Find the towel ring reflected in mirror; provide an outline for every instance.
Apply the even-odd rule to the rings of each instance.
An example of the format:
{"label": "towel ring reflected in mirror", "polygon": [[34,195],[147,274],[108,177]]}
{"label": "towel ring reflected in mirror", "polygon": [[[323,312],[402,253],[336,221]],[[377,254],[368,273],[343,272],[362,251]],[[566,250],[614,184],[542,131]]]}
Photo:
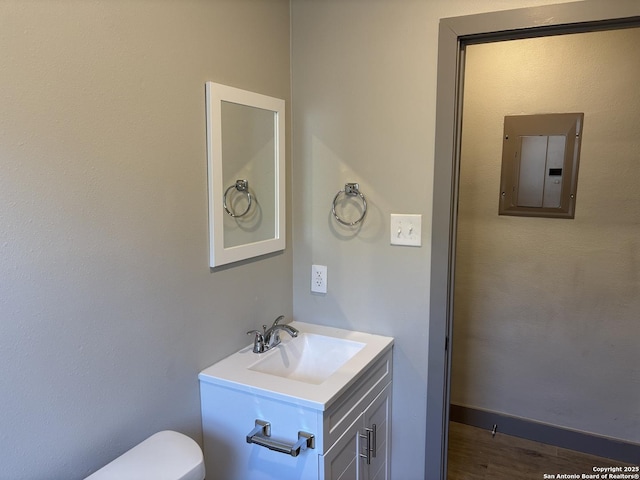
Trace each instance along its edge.
{"label": "towel ring reflected in mirror", "polygon": [[[224,209],[229,216],[236,218],[242,217],[248,213],[251,207],[252,201],[252,196],[249,190],[248,181],[243,179],[239,179],[232,185],[226,189],[223,198],[223,205]],[[245,210],[241,213],[236,213],[230,209],[227,203],[227,199],[229,192],[234,189],[238,192],[243,193],[247,196],[248,203]]]}
{"label": "towel ring reflected in mirror", "polygon": [[[332,213],[336,220],[340,223],[347,226],[354,226],[362,222],[367,212],[367,203],[364,195],[359,190],[359,183],[346,183],[344,190],[340,190],[334,197],[332,204]],[[356,221],[350,222],[344,220],[336,213],[336,202],[342,195],[349,197],[357,197],[359,196],[363,204],[361,216]]]}

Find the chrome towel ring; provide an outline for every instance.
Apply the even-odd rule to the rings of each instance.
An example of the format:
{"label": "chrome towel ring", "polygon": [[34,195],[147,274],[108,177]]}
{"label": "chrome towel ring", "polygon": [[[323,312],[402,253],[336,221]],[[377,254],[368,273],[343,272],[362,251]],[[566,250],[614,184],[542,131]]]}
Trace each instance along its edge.
{"label": "chrome towel ring", "polygon": [[[340,223],[347,226],[354,226],[362,222],[366,214],[367,210],[367,203],[365,197],[359,190],[359,183],[346,183],[344,190],[340,190],[335,196],[332,203],[332,213],[336,220]],[[348,197],[353,197],[358,196],[362,199],[363,208],[362,215],[356,220],[352,222],[348,222],[342,219],[336,212],[336,202],[342,193],[343,194]]]}
{"label": "chrome towel ring", "polygon": [[[226,213],[232,217],[236,218],[241,217],[247,214],[251,206],[252,202],[252,196],[249,190],[248,184],[248,180],[239,179],[234,184],[227,188],[223,196],[223,206]],[[239,192],[243,193],[247,196],[248,202],[246,209],[241,213],[236,213],[229,209],[227,202],[227,197],[229,192],[235,188]]]}

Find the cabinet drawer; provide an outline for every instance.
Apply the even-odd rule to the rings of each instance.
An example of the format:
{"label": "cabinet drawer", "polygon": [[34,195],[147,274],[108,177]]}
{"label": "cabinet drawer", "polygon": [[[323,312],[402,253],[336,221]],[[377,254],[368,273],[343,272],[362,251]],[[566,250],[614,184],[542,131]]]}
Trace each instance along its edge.
{"label": "cabinet drawer", "polygon": [[392,352],[390,349],[386,354],[373,364],[357,381],[358,387],[343,394],[324,413],[323,432],[324,446],[323,450],[334,443],[353,423],[362,412],[392,380]]}

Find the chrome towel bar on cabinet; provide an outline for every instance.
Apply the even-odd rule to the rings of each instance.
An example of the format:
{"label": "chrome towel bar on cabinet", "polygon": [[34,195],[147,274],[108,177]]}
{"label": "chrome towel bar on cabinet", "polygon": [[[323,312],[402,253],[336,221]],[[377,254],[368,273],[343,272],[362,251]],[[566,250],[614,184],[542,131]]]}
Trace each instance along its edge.
{"label": "chrome towel bar on cabinet", "polygon": [[301,431],[298,432],[298,439],[296,443],[292,445],[274,440],[270,438],[271,432],[271,426],[270,422],[257,419],[255,421],[255,427],[246,437],[246,442],[256,444],[277,452],[284,453],[293,457],[297,457],[300,453],[308,448],[315,449],[315,435]]}

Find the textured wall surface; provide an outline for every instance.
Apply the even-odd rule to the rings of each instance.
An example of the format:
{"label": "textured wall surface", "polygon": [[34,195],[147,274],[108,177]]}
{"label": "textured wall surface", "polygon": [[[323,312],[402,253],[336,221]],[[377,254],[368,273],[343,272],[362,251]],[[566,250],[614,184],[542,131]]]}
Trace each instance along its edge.
{"label": "textured wall surface", "polygon": [[[248,343],[244,332],[282,313],[297,319],[395,336],[393,479],[423,479],[429,277],[429,249],[435,115],[438,18],[559,2],[552,0],[325,0],[292,0],[292,65],[290,69],[289,2],[276,0],[143,1],[65,2],[8,1],[0,3],[0,364],[0,479],[81,478],[159,429],[172,428],[201,438],[197,371]],[[204,82],[210,80],[290,100],[290,71],[293,75],[295,145],[288,164],[294,181],[288,197],[294,237],[285,253],[212,271],[208,267]],[[329,216],[332,196],[348,181],[358,181],[370,204],[362,230],[341,229]],[[423,213],[423,248],[389,247],[389,213]],[[329,292],[325,297],[309,294],[311,263],[329,266]]]}
{"label": "textured wall surface", "polygon": [[[329,1],[292,0],[294,142],[293,199],[294,231],[294,314],[297,319],[395,336],[394,358],[392,478],[408,480],[424,479],[425,432],[431,221],[434,154],[438,22],[440,18],[559,2],[514,1],[418,0]],[[358,182],[368,201],[368,212],[361,229],[342,228],[330,215],[332,196],[348,182]],[[389,215],[393,213],[423,214],[422,248],[389,246]],[[323,296],[309,293],[310,271],[313,263],[328,265],[328,293]]]}
{"label": "textured wall surface", "polygon": [[289,33],[289,1],[114,1],[104,2],[64,1],[2,1],[0,10],[0,479],[81,479],[154,432],[169,427],[201,440],[198,371],[248,343],[245,331],[292,310],[291,251],[211,272],[208,259],[205,111],[205,82],[210,80],[290,100]]}
{"label": "textured wall surface", "polygon": [[[464,106],[458,249],[457,254],[452,402],[640,443],[640,357],[637,340],[640,336],[640,172],[639,153],[640,95],[637,86],[640,69],[637,53],[640,28],[470,46],[468,50]],[[585,113],[575,220],[497,216],[504,115],[579,112]]]}

